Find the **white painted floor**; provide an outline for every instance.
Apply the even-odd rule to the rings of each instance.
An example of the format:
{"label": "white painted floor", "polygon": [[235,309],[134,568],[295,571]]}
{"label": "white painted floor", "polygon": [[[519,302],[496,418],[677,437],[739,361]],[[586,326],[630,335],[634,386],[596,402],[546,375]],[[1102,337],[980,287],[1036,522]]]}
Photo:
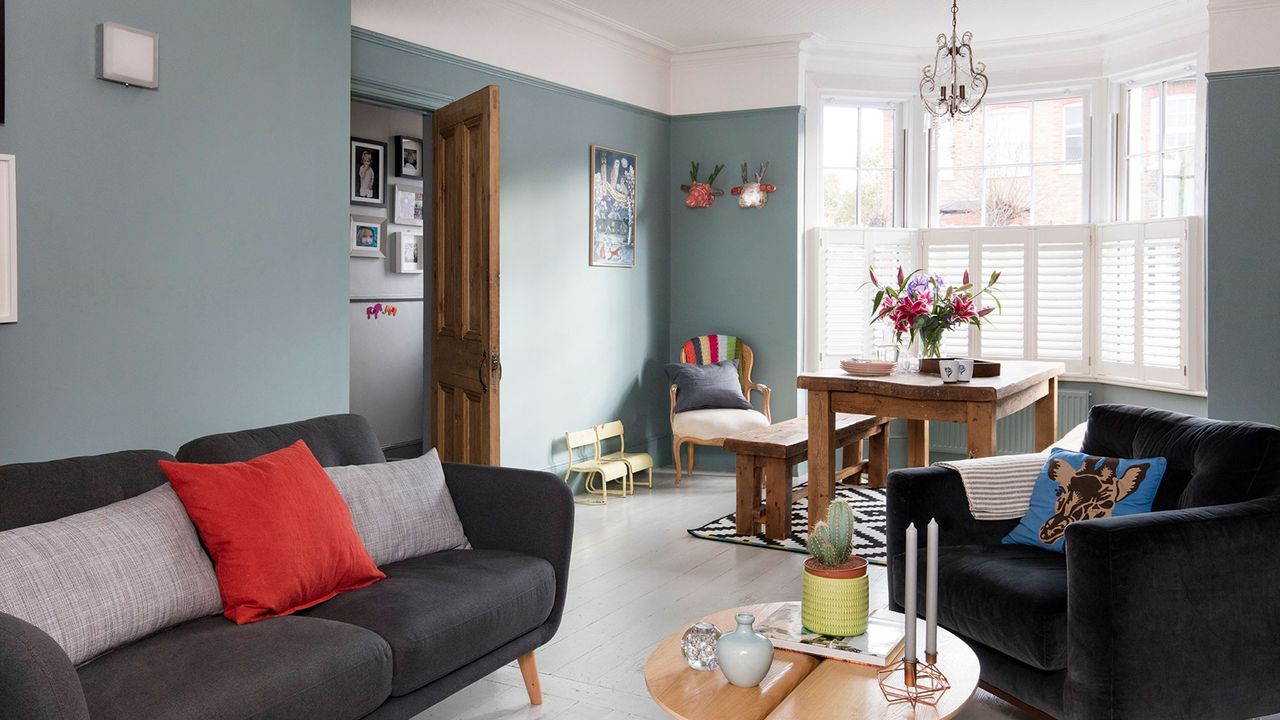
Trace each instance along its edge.
{"label": "white painted floor", "polygon": [[[611,499],[607,506],[577,506],[577,520],[566,611],[558,636],[537,652],[545,704],[531,707],[514,662],[420,715],[414,720],[487,720],[510,719],[601,720],[664,719],[670,717],[647,696],[642,670],[648,654],[663,638],[700,617],[731,606],[798,598],[803,555],[694,539],[685,532],[734,510],[733,476],[700,473],[674,487],[674,472],[659,470],[652,490],[638,486],[634,497]],[[980,690],[960,717],[966,720],[1024,719],[1030,716]],[[872,565],[871,594],[873,605],[886,603],[884,568]]]}

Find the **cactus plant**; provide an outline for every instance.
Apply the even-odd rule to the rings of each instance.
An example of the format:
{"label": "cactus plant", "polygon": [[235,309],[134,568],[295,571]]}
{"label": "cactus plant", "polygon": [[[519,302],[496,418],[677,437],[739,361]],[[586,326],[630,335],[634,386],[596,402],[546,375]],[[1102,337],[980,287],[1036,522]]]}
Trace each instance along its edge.
{"label": "cactus plant", "polygon": [[827,520],[819,522],[809,534],[807,542],[807,551],[822,565],[828,567],[838,567],[849,561],[853,552],[853,542],[854,520],[851,506],[845,501],[840,500],[830,504]]}

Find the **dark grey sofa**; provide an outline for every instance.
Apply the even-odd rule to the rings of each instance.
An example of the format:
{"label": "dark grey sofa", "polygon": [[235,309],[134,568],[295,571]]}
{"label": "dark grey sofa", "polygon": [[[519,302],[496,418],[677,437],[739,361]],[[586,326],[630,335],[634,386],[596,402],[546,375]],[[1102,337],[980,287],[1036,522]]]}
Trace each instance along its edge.
{"label": "dark grey sofa", "polygon": [[[216,615],[168,629],[75,667],[51,637],[24,621],[0,612],[0,718],[7,720],[224,720],[255,719],[339,720],[408,718],[545,643],[557,632],[564,606],[574,519],[572,495],[560,478],[544,472],[445,463],[446,481],[473,550],[441,552],[383,566],[388,579],[291,616],[240,626]],[[155,461],[172,457],[159,451],[129,451],[97,456],[0,467],[0,530],[44,522],[132,497],[166,482]],[[177,453],[179,461],[222,462],[245,460],[304,439],[324,466],[386,462],[375,436],[361,416],[337,415],[277,426],[212,436],[186,443]]]}
{"label": "dark grey sofa", "polygon": [[921,527],[934,517],[939,524],[939,623],[964,637],[980,658],[983,685],[1050,716],[1078,720],[1137,718],[1246,718],[1280,711],[1280,684],[1271,678],[1269,669],[1280,665],[1280,514],[1280,428],[1257,423],[1216,421],[1154,409],[1120,405],[1098,405],[1091,410],[1082,450],[1091,455],[1133,458],[1163,456],[1169,461],[1151,513],[1078,522],[1068,526],[1065,555],[1000,541],[1019,521],[976,521],[971,514],[960,477],[952,470],[936,467],[896,471],[889,477],[887,507],[890,603],[900,609],[903,601],[904,531],[909,522]]}

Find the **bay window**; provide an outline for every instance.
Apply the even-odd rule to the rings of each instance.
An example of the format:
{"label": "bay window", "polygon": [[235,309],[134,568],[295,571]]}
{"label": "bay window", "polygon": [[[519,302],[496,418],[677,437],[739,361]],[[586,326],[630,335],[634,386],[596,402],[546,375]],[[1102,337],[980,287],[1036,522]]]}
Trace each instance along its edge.
{"label": "bay window", "polygon": [[899,224],[898,171],[898,114],[895,106],[883,104],[862,104],[829,99],[824,103],[822,115],[822,182],[824,225],[832,227],[891,227]]}
{"label": "bay window", "polygon": [[1122,131],[1118,141],[1122,147],[1123,161],[1120,170],[1121,206],[1120,217],[1136,221],[1193,214],[1195,207],[1195,167],[1197,127],[1197,91],[1195,78],[1155,82],[1129,88],[1122,93],[1121,113]]}

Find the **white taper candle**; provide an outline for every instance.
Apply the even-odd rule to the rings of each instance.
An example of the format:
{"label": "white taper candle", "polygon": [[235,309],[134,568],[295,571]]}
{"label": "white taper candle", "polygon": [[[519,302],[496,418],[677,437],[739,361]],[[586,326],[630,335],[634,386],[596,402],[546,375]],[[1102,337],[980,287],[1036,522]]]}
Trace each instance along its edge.
{"label": "white taper candle", "polygon": [[937,600],[938,546],[938,527],[936,521],[931,519],[927,527],[927,535],[926,598],[925,602],[926,628],[926,637],[925,648],[926,658],[931,658],[937,654]]}
{"label": "white taper candle", "polygon": [[917,587],[918,533],[913,523],[908,526],[906,533],[904,592],[905,638],[904,661],[916,661]]}

